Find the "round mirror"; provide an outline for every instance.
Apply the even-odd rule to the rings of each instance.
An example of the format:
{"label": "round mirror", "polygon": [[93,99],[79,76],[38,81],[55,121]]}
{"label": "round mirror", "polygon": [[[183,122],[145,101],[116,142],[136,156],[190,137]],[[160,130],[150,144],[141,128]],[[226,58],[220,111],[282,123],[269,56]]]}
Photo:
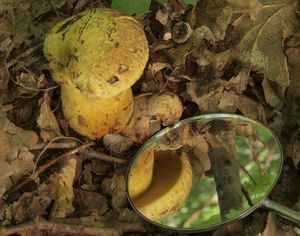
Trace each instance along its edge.
{"label": "round mirror", "polygon": [[267,197],[278,179],[282,166],[282,152],[280,144],[274,133],[261,124],[251,119],[242,116],[230,114],[210,114],[189,118],[178,123],[173,127],[164,129],[151,138],[140,150],[134,158],[128,171],[127,180],[127,192],[130,203],[140,216],[151,223],[168,229],[194,231],[204,231],[213,229],[221,225],[245,216],[257,208]]}

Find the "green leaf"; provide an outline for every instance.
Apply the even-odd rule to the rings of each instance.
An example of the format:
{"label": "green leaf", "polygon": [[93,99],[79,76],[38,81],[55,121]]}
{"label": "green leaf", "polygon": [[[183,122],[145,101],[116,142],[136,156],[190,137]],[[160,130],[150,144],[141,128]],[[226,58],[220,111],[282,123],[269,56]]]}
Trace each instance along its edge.
{"label": "green leaf", "polygon": [[158,0],[156,1],[162,5],[168,2],[168,0]]}
{"label": "green leaf", "polygon": [[137,1],[129,0],[113,0],[112,3],[111,7],[124,13],[130,15],[134,14],[141,15],[145,14],[149,8],[151,1],[152,0],[135,0]]}
{"label": "green leaf", "polygon": [[197,0],[184,0],[184,3],[188,5],[194,5],[199,1]]}

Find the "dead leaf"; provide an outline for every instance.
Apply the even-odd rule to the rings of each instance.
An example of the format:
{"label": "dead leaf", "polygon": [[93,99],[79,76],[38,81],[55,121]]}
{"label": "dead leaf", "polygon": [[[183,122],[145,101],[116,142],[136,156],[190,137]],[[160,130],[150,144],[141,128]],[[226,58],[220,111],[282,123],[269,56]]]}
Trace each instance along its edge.
{"label": "dead leaf", "polygon": [[275,218],[273,213],[270,212],[268,215],[267,223],[266,227],[262,233],[261,232],[260,236],[296,236],[296,235],[295,231],[291,228],[287,231],[284,231],[278,228],[278,227],[276,224]]}
{"label": "dead leaf", "polygon": [[68,160],[65,161],[64,165],[59,172],[54,174],[51,178],[52,186],[52,195],[55,196],[55,201],[51,211],[51,216],[55,218],[64,218],[74,212],[74,208],[72,203],[74,198],[73,186],[73,182],[76,172],[75,174],[76,168],[76,156],[74,156]]}
{"label": "dead leaf", "polygon": [[103,142],[105,146],[110,152],[112,155],[120,157],[121,156],[132,147],[134,143],[133,142],[131,139],[121,135],[122,134],[108,134],[103,137]]}
{"label": "dead leaf", "polygon": [[155,63],[149,65],[149,69],[148,69],[152,74],[154,77],[156,74],[156,73],[164,69],[165,68],[170,68],[170,64],[166,63],[159,62],[155,62]]}
{"label": "dead leaf", "polygon": [[21,178],[22,178],[24,174],[28,174],[33,170],[34,166],[34,160],[33,162],[34,156],[28,149],[24,148],[19,150],[21,151],[16,159],[10,162],[11,169],[14,174],[11,175],[11,180],[13,184],[14,184],[18,183]]}
{"label": "dead leaf", "polygon": [[210,84],[199,86],[196,82],[191,82],[187,83],[187,92],[190,96],[192,101],[196,103],[201,110],[209,112],[225,112],[234,113],[240,106],[240,95],[245,91],[248,84],[250,80],[248,76],[246,76],[244,72],[240,72],[236,77],[234,77],[228,81],[217,79],[213,80]]}
{"label": "dead leaf", "polygon": [[0,161],[0,196],[4,196],[3,195],[6,191],[8,189],[12,187],[12,184],[9,177],[13,174],[14,174],[10,165],[5,161]]}
{"label": "dead leaf", "polygon": [[18,224],[29,221],[33,220],[46,214],[46,210],[52,201],[47,197],[43,196],[43,197],[33,195],[32,193],[24,193],[19,199],[19,200],[13,203],[12,206],[12,214],[13,218]]}
{"label": "dead leaf", "polygon": [[40,135],[42,139],[46,142],[51,141],[52,139],[56,137],[61,136],[61,131],[60,133],[59,125],[50,107],[49,102],[50,104],[50,98],[49,96],[46,92],[44,96],[41,100],[39,117],[37,118],[37,122],[40,129],[41,130]]}
{"label": "dead leaf", "polygon": [[112,199],[112,205],[115,210],[120,210],[120,209],[125,207],[127,203],[126,186],[126,179],[124,175],[114,175],[114,176],[111,181]]}
{"label": "dead leaf", "polygon": [[0,130],[0,143],[1,147],[0,152],[0,161],[5,161],[6,158],[10,151],[11,146],[9,140],[9,139],[6,133],[2,130]]}
{"label": "dead leaf", "polygon": [[129,223],[137,222],[141,222],[141,219],[134,211],[127,208],[123,209],[121,209],[119,214],[118,216],[118,220],[121,222],[131,222]]}
{"label": "dead leaf", "polygon": [[[300,111],[300,82],[299,78],[300,72],[300,68],[299,64],[300,58],[300,46],[296,44],[295,47],[291,47],[286,50],[286,53],[288,57],[289,69],[290,80],[290,84],[288,88],[287,89],[286,95],[287,101],[287,106],[285,110],[285,118],[288,123],[288,126],[292,126],[296,125],[300,126],[300,115],[299,117]],[[290,43],[293,39],[295,41],[299,41],[299,37],[300,35],[296,34],[295,35],[291,40]]]}
{"label": "dead leaf", "polygon": [[74,189],[74,200],[75,214],[76,214],[80,216],[87,216],[96,213],[99,215],[103,215],[107,212],[109,208],[108,209],[107,199],[103,196],[98,193],[94,192],[85,191],[80,189]]}
{"label": "dead leaf", "polygon": [[261,3],[257,0],[246,1],[240,0],[213,0],[211,1],[199,1],[197,5],[197,27],[201,24],[205,25],[211,29],[217,39],[221,40],[224,38],[226,29],[231,20],[232,16],[235,14],[242,14],[249,13],[254,19],[261,8]]}
{"label": "dead leaf", "polygon": [[[271,84],[272,81],[270,81],[266,79],[264,79],[262,83],[262,84],[264,91],[265,98],[269,105],[270,105],[275,108],[280,109],[283,107],[284,103],[284,101],[279,97],[282,97],[282,94],[278,94],[274,88]],[[274,86],[274,83],[273,84]]]}
{"label": "dead leaf", "polygon": [[169,18],[169,14],[165,12],[161,11],[163,10],[158,10],[156,13],[155,19],[161,23],[161,24],[165,26],[167,23]]}
{"label": "dead leaf", "polygon": [[10,122],[2,111],[0,111],[0,144],[1,148],[0,157],[0,197],[12,186],[12,181],[16,181],[22,176],[26,173],[30,172],[34,166],[33,159],[33,154],[28,150],[36,144],[38,139],[37,135],[33,132],[24,130],[16,126],[11,122]]}
{"label": "dead leaf", "polygon": [[264,109],[262,105],[256,102],[250,98],[246,96],[240,94],[239,99],[238,109],[246,116],[259,121],[265,121],[266,119],[266,117]]}
{"label": "dead leaf", "polygon": [[282,1],[264,6],[257,16],[251,29],[249,29],[240,42],[239,47],[242,53],[241,59],[247,63],[251,63],[253,70],[259,71],[264,74],[265,78],[277,84],[279,88],[278,87],[279,98],[274,100],[277,95],[270,89],[269,83],[265,82],[264,85],[264,89],[267,102],[272,106],[281,108],[282,106],[280,99],[284,98],[285,89],[289,86],[289,75],[288,71],[287,60],[283,52],[283,48],[282,47],[284,39],[292,34],[297,24],[296,13],[296,5],[295,1],[283,0]]}

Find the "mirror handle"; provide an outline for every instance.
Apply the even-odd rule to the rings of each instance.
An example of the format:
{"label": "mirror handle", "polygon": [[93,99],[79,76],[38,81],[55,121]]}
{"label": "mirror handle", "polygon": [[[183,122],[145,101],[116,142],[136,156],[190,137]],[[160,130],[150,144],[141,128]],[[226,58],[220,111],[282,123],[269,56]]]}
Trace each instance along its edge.
{"label": "mirror handle", "polygon": [[281,216],[296,223],[300,225],[300,212],[293,210],[276,202],[269,199],[267,199],[263,202],[263,206],[272,211],[277,213]]}

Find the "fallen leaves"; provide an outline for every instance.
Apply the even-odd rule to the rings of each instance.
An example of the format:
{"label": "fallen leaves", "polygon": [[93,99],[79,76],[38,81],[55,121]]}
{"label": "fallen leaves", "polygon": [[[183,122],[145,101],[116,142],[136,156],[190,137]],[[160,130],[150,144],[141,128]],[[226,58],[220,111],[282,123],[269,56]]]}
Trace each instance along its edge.
{"label": "fallen leaves", "polygon": [[295,236],[296,234],[294,230],[290,227],[289,227],[285,230],[283,230],[279,229],[276,223],[275,217],[273,213],[269,213],[268,216],[266,228],[264,230],[260,235],[261,236],[278,236],[276,235],[285,236]]}
{"label": "fallen leaves", "polygon": [[40,135],[43,140],[43,141],[48,142],[55,138],[56,137],[61,136],[59,125],[51,109],[49,104],[50,102],[50,98],[48,94],[49,93],[45,93],[43,98],[41,99],[40,110],[40,114],[38,118],[37,119],[37,123],[40,129],[41,130]]}
{"label": "fallen leaves", "polygon": [[215,37],[220,40],[224,38],[227,27],[231,20],[232,16],[236,13],[249,13],[254,19],[261,8],[261,3],[257,0],[244,1],[242,0],[214,0],[212,1],[203,1],[198,4],[199,12],[197,16],[197,22],[201,22],[205,25],[209,27],[214,33]]}
{"label": "fallen leaves", "polygon": [[[212,1],[198,1],[196,8],[183,6],[179,1],[172,1],[164,5],[152,4],[149,13],[143,17],[149,41],[151,53],[148,65],[139,83],[134,86],[135,106],[134,122],[129,123],[122,135],[116,134],[108,135],[98,142],[94,157],[80,153],[81,161],[76,169],[74,161],[63,163],[62,167],[47,169],[40,178],[37,191],[24,194],[10,205],[2,199],[0,203],[0,219],[2,224],[10,225],[49,217],[49,211],[56,217],[70,216],[69,221],[84,226],[105,227],[124,222],[130,228],[129,223],[138,222],[139,218],[128,206],[126,198],[126,179],[118,164],[126,165],[138,147],[153,134],[162,128],[161,120],[148,109],[148,98],[158,92],[171,91],[179,96],[183,106],[183,118],[202,113],[221,112],[240,113],[265,123],[283,140],[284,153],[293,161],[294,167],[299,168],[300,158],[299,138],[300,116],[300,93],[299,72],[300,50],[296,0],[214,0]],[[94,1],[63,1],[14,0],[0,2],[0,102],[12,122],[8,120],[4,112],[0,112],[0,196],[32,172],[39,149],[30,150],[37,145],[38,135],[45,143],[63,134],[72,135],[72,131],[62,127],[65,121],[62,117],[60,107],[55,104],[59,91],[47,91],[51,82],[46,65],[40,53],[44,32],[60,18],[72,12],[100,5]],[[239,233],[253,232],[265,235],[293,235],[291,229],[279,227],[274,216],[269,215],[266,227],[263,231],[264,219],[255,217],[253,225],[248,225],[243,222],[236,222]],[[198,147],[193,154],[198,158],[193,164],[193,171],[199,175],[211,168],[211,164],[207,155],[207,141],[203,138],[196,138],[183,145]],[[291,191],[286,192],[285,187],[297,182],[295,174],[290,181],[291,172],[287,171],[282,177],[283,186],[277,186],[281,191],[282,203],[294,202],[287,198],[296,198]],[[175,43],[171,33],[174,25],[191,25],[191,33],[183,42]],[[175,149],[182,144],[181,140],[188,132],[184,129],[169,135],[166,140],[161,140],[161,149],[167,144]],[[48,152],[46,147],[45,157],[37,163],[37,168],[45,162],[51,161],[56,149]],[[98,151],[123,158],[119,162],[113,157],[106,155],[95,157]],[[166,126],[179,120],[178,116],[172,116],[165,122]],[[255,224],[259,225],[255,232],[249,228]],[[18,127],[14,124],[33,130],[28,131]],[[196,107],[191,112],[190,106]],[[43,224],[46,228],[52,225]],[[250,231],[244,231],[248,227]],[[164,38],[166,32],[168,37]],[[59,226],[55,225],[57,231]]]}
{"label": "fallen leaves", "polygon": [[50,204],[51,202],[50,198],[49,198],[45,196],[37,196],[33,195],[30,193],[24,193],[17,202],[14,202],[12,206],[12,219],[19,223],[27,222],[31,220],[36,219],[46,214],[46,210]]}
{"label": "fallen leaves", "polygon": [[64,165],[59,172],[54,174],[51,178],[52,186],[51,185],[52,193],[51,193],[54,197],[55,201],[51,212],[51,216],[55,218],[64,218],[74,212],[73,201],[74,197],[73,186],[73,181],[75,176],[76,166],[76,156],[74,156],[69,159],[65,161]]}
{"label": "fallen leaves", "polygon": [[34,155],[28,150],[36,144],[38,140],[38,136],[33,132],[24,130],[16,126],[11,122],[10,122],[2,111],[0,111],[0,144],[1,148],[0,157],[0,195],[1,197],[12,184],[12,181],[17,180],[26,173],[32,170],[34,165],[33,159]]}
{"label": "fallen leaves", "polygon": [[[285,38],[291,36],[297,24],[296,13],[296,3],[293,1],[286,0],[288,1],[280,1],[280,3],[265,5],[259,13],[251,28],[243,37],[239,45],[239,47],[242,52],[242,60],[245,62],[251,63],[252,69],[264,74],[265,78],[263,85],[267,102],[274,107],[281,108],[283,104],[282,100],[286,89],[289,85],[289,75],[287,63],[287,59],[284,53],[282,46]],[[278,87],[274,90],[278,89],[279,97],[275,95],[269,81],[275,82],[277,84],[272,87]]]}

